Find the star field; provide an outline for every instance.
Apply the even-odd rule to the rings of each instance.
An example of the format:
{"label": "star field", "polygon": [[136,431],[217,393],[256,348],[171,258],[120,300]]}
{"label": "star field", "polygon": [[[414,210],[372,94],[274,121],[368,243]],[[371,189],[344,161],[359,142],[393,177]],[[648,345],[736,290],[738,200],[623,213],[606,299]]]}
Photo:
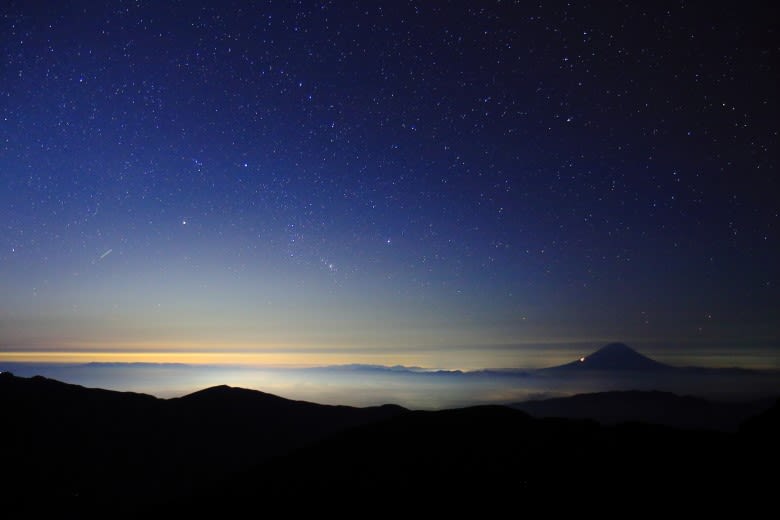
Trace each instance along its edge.
{"label": "star field", "polygon": [[0,347],[7,352],[249,352],[298,353],[315,362],[325,355],[403,363],[416,361],[445,367],[522,365],[525,345],[619,339],[679,349],[705,345],[740,354],[760,348],[777,367],[778,299],[778,44],[776,8],[687,2],[640,3],[414,2],[135,2],[7,3],[1,21],[3,67],[0,71]]}

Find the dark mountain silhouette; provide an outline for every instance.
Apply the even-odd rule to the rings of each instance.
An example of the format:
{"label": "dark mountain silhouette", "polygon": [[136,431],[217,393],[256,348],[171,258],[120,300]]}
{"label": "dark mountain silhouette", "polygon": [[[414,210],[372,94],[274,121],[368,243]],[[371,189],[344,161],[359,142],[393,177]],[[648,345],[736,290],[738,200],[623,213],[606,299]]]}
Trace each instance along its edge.
{"label": "dark mountain silhouette", "polygon": [[736,431],[746,419],[767,409],[773,402],[769,400],[760,400],[742,403],[727,403],[715,402],[692,396],[679,396],[670,392],[648,391],[614,391],[575,395],[567,397],[527,401],[510,405],[516,409],[521,410],[535,417],[555,417],[575,419],[592,419],[604,424],[616,424],[628,422],[642,422],[691,429],[708,429],[730,431]]}
{"label": "dark mountain silhouette", "polygon": [[771,440],[774,445],[780,437],[780,399],[776,399],[770,408],[750,418],[741,425],[740,432],[748,436],[756,436],[765,438],[767,440]]}
{"label": "dark mountain silhouette", "polygon": [[166,495],[188,494],[195,484],[210,481],[242,467],[281,455],[315,440],[351,427],[405,413],[403,408],[396,406],[357,408],[292,401],[261,392],[224,386],[207,389],[181,398],[165,400],[146,395],[86,388],[40,377],[20,378],[7,372],[0,374],[0,409],[3,415],[0,443],[4,448],[3,471],[16,476],[5,486],[6,506],[13,498],[21,503],[45,492],[49,498],[76,503],[115,502],[138,496],[154,501],[164,491]]}
{"label": "dark mountain silhouette", "polygon": [[751,504],[756,502],[755,490],[770,493],[772,484],[750,468],[758,461],[772,469],[776,464],[776,436],[766,433],[778,422],[776,409],[747,422],[741,433],[683,430],[636,423],[608,427],[588,420],[540,419],[507,407],[485,406],[435,412],[410,411],[394,406],[355,408],[292,401],[263,392],[219,386],[167,401],[146,395],[91,389],[39,377],[27,379],[4,373],[0,375],[0,407],[3,413],[0,440],[3,449],[0,499],[5,511],[55,509],[58,513],[83,512],[110,516],[133,513],[159,513],[232,515],[247,511],[355,510],[365,504],[383,511],[427,507],[448,511],[468,503],[484,512],[509,506],[554,508],[559,497],[576,498],[578,506],[608,508],[634,500],[638,503],[669,504],[675,501],[700,505],[701,497],[742,500],[750,491]]}
{"label": "dark mountain silhouette", "polygon": [[739,458],[740,440],[734,435],[702,431],[682,431],[664,427],[638,424],[604,427],[594,422],[556,419],[535,419],[521,412],[497,405],[433,412],[413,412],[350,430],[233,476],[218,486],[202,490],[186,505],[194,511],[239,512],[254,504],[293,504],[303,495],[310,504],[331,504],[346,509],[358,502],[398,513],[426,506],[439,512],[476,507],[489,517],[513,505],[527,511],[555,511],[566,506],[557,502],[563,498],[578,509],[625,512],[625,504],[642,504],[646,507],[691,506],[707,509],[697,497],[720,496],[719,505],[744,499],[761,478],[754,474],[744,474],[751,465]]}
{"label": "dark mountain silhouette", "polygon": [[637,352],[623,343],[611,343],[601,348],[595,352],[570,363],[545,369],[545,371],[565,372],[572,371],[657,371],[668,370],[673,367],[663,364],[649,358]]}

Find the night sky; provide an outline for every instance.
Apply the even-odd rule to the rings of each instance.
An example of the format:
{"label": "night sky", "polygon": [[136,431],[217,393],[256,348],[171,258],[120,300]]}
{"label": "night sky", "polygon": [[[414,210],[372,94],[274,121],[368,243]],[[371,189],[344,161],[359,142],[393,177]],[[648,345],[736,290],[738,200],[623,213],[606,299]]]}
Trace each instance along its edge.
{"label": "night sky", "polygon": [[0,32],[0,359],[174,361],[291,364],[370,362],[452,368],[541,366],[559,361],[561,348],[621,341],[668,356],[699,356],[703,363],[777,367],[780,356],[780,210],[777,9],[741,3],[637,2],[221,2],[2,2]]}

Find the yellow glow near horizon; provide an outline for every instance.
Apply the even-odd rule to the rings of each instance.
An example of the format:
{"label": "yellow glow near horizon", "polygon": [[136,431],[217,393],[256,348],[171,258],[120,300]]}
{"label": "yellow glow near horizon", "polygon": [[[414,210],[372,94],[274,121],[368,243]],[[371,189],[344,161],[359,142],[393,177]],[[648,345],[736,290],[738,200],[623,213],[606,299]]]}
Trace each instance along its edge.
{"label": "yellow glow near horizon", "polygon": [[[403,348],[378,348],[334,347],[330,345],[278,344],[253,345],[231,344],[229,348],[218,349],[211,343],[196,344],[185,342],[148,343],[128,342],[105,345],[101,348],[92,343],[74,343],[57,348],[31,345],[0,352],[0,362],[33,363],[76,363],[103,362],[126,363],[180,363],[184,364],[259,367],[305,367],[331,365],[362,364],[418,366],[425,368],[470,370],[520,368],[534,369],[568,363],[575,359],[581,362],[598,346],[579,344],[525,346],[521,345],[507,346],[497,345],[468,348],[464,347],[410,346]],[[738,357],[731,353],[704,347],[681,352],[659,349],[638,349],[643,353],[661,362],[677,366],[739,367],[758,369],[780,369],[780,361],[774,351],[765,349],[742,349]]]}
{"label": "yellow glow near horizon", "polygon": [[[198,365],[215,365],[257,367],[305,367],[331,365],[362,364],[421,366],[431,366],[425,361],[430,361],[430,356],[412,353],[400,354],[390,354],[381,352],[371,353],[339,353],[325,352],[321,353],[301,352],[232,352],[226,353],[206,352],[156,351],[158,352],[76,351],[41,352],[37,351],[0,352],[0,361],[35,363],[80,363],[99,362],[132,363],[136,362],[157,363],[178,363]],[[476,367],[458,367],[468,369],[481,368]]]}

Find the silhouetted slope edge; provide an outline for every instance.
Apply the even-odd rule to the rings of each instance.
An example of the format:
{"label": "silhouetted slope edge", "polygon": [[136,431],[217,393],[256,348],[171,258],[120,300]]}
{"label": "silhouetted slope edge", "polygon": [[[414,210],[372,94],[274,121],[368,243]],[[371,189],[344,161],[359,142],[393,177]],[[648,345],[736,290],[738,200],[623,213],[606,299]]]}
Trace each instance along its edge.
{"label": "silhouetted slope edge", "polygon": [[218,487],[202,490],[189,505],[200,511],[238,511],[253,504],[295,504],[304,495],[308,504],[337,504],[345,510],[356,504],[382,504],[382,510],[404,510],[410,507],[431,506],[439,511],[478,506],[483,512],[495,508],[518,507],[526,511],[550,507],[563,497],[582,510],[620,508],[619,504],[643,503],[651,496],[653,506],[694,504],[702,494],[742,499],[752,479],[741,480],[744,466],[738,455],[739,447],[733,436],[717,432],[681,431],[665,427],[633,424],[605,428],[594,422],[554,419],[534,419],[522,412],[496,405],[435,412],[412,412],[344,432],[231,477]]}
{"label": "silhouetted slope edge", "polygon": [[3,472],[14,475],[2,489],[5,504],[26,502],[35,497],[44,496],[74,507],[124,501],[132,497],[138,504],[188,494],[194,486],[219,478],[233,471],[291,451],[323,437],[356,426],[406,412],[399,406],[357,408],[292,401],[266,393],[223,386],[205,390],[177,399],[165,400],[146,395],[86,388],[40,377],[20,378],[3,372],[0,376],[0,406],[3,412],[3,426],[0,430],[0,445],[4,446]]}
{"label": "silhouetted slope edge", "polygon": [[653,505],[700,506],[706,497],[737,501],[748,508],[770,493],[774,483],[753,467],[775,468],[778,406],[747,422],[739,434],[682,430],[636,423],[605,427],[591,420],[537,419],[509,407],[485,406],[435,412],[408,411],[394,406],[359,409],[293,401],[262,392],[219,386],[167,401],[144,395],[85,388],[37,377],[26,379],[3,373],[0,377],[0,400],[5,418],[0,433],[4,480],[0,496],[5,510],[54,507],[60,512],[170,511],[179,515],[209,512],[222,515],[257,510],[344,510],[358,503],[395,511],[423,506],[449,510],[467,504],[485,511],[493,507],[548,508],[562,497],[581,508],[600,508],[626,503],[645,504],[649,496]]}
{"label": "silhouetted slope edge", "polygon": [[709,429],[731,431],[736,431],[744,420],[767,409],[773,402],[767,399],[741,403],[721,403],[690,396],[679,396],[670,392],[650,391],[612,391],[606,392],[582,394],[567,397],[528,401],[511,404],[513,408],[524,411],[536,417],[556,417],[576,419],[592,419],[605,424],[616,424],[624,422],[640,422],[692,429]]}
{"label": "silhouetted slope edge", "polygon": [[665,365],[639,353],[622,343],[610,343],[589,355],[567,364],[548,368],[542,370],[559,372],[592,370],[615,371],[663,371],[673,369],[669,365]]}

